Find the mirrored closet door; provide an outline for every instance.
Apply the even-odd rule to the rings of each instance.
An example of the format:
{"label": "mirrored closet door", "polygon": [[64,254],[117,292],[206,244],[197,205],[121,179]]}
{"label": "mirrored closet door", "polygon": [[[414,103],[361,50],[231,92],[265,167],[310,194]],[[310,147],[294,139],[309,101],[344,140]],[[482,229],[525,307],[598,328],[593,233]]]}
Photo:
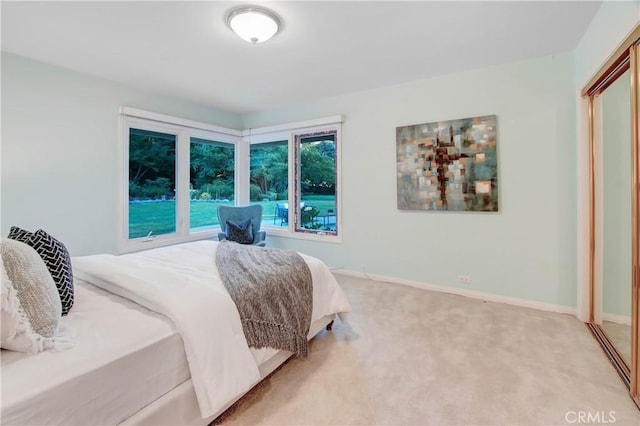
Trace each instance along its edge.
{"label": "mirrored closet door", "polygon": [[589,237],[590,267],[589,279],[590,291],[590,316],[589,327],[613,363],[636,403],[640,407],[638,388],[640,377],[640,367],[638,363],[640,335],[638,287],[640,258],[638,231],[640,222],[639,196],[640,182],[640,165],[639,161],[640,143],[638,131],[640,89],[638,85],[640,27],[637,27],[628,38],[616,51],[584,90],[583,95],[589,104],[589,142],[590,154],[589,163],[590,185]]}
{"label": "mirrored closet door", "polygon": [[602,142],[597,148],[596,183],[601,202],[596,204],[598,222],[595,227],[601,232],[597,250],[601,255],[599,273],[596,278],[601,289],[601,302],[596,311],[600,317],[598,322],[627,367],[631,365],[631,300],[632,278],[632,220],[631,113],[630,68],[607,88],[600,96],[594,107],[595,115],[599,118],[601,125],[601,134],[599,138]]}

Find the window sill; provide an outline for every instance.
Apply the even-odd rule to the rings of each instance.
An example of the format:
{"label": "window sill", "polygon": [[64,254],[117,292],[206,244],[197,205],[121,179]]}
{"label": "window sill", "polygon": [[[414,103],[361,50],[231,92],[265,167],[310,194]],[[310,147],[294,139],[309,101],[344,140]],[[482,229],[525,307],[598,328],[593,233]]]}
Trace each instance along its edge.
{"label": "window sill", "polygon": [[300,232],[292,232],[289,228],[267,227],[263,226],[262,229],[267,232],[267,238],[270,237],[287,238],[305,240],[316,241],[325,243],[342,244],[342,239],[341,235],[334,235],[318,232],[312,232],[308,233]]}
{"label": "window sill", "polygon": [[122,254],[140,251],[149,249],[178,244],[207,239],[216,239],[217,235],[221,228],[217,227],[206,231],[194,232],[186,236],[175,234],[157,236],[157,237],[148,239],[142,238],[141,239],[129,240],[121,245],[119,248],[118,253]]}

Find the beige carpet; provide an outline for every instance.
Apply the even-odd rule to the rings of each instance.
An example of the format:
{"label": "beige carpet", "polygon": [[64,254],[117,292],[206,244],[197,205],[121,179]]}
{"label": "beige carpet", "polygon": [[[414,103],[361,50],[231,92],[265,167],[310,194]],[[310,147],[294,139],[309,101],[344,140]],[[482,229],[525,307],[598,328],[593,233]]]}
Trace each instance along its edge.
{"label": "beige carpet", "polygon": [[215,424],[276,425],[557,425],[577,424],[577,411],[588,412],[609,424],[613,423],[609,415],[612,411],[616,425],[640,425],[640,414],[619,377],[585,326],[572,316],[539,311],[340,275],[336,275],[352,305],[353,311],[345,323],[336,322],[333,331],[320,333],[311,343],[308,359],[291,359],[216,420]]}

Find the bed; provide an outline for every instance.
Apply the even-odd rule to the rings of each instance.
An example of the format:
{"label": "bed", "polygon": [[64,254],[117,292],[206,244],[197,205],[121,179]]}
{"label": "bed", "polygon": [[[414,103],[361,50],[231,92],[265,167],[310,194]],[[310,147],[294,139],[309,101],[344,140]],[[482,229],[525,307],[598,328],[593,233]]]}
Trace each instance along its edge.
{"label": "bed", "polygon": [[[237,313],[228,312],[230,299],[224,290],[213,259],[221,242],[200,241],[120,256],[99,255],[73,258],[75,306],[61,321],[60,333],[74,342],[74,347],[64,350],[49,350],[34,355],[2,350],[2,424],[201,424],[208,424],[291,356],[293,352],[265,347],[259,349],[247,347]],[[301,254],[311,273],[313,288],[313,306],[307,339],[311,339],[337,317],[349,311],[348,301],[327,267],[316,258]],[[192,301],[189,289],[200,284],[203,279],[223,300],[212,302],[216,309],[206,309],[189,320],[173,318],[177,311],[189,311],[199,300]],[[151,300],[142,300],[147,289],[152,293]],[[208,298],[194,290],[196,299]]]}

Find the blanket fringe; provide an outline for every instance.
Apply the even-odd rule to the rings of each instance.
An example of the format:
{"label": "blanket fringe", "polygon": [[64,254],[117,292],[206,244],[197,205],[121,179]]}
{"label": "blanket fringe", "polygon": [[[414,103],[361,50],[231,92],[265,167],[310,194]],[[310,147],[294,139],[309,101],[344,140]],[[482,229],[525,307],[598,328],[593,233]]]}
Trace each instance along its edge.
{"label": "blanket fringe", "polygon": [[252,319],[246,319],[242,321],[244,335],[250,346],[258,348],[267,347],[273,347],[277,349],[290,351],[300,357],[306,358],[308,355],[308,341],[306,336],[298,334],[290,328],[282,324],[274,323]]}

